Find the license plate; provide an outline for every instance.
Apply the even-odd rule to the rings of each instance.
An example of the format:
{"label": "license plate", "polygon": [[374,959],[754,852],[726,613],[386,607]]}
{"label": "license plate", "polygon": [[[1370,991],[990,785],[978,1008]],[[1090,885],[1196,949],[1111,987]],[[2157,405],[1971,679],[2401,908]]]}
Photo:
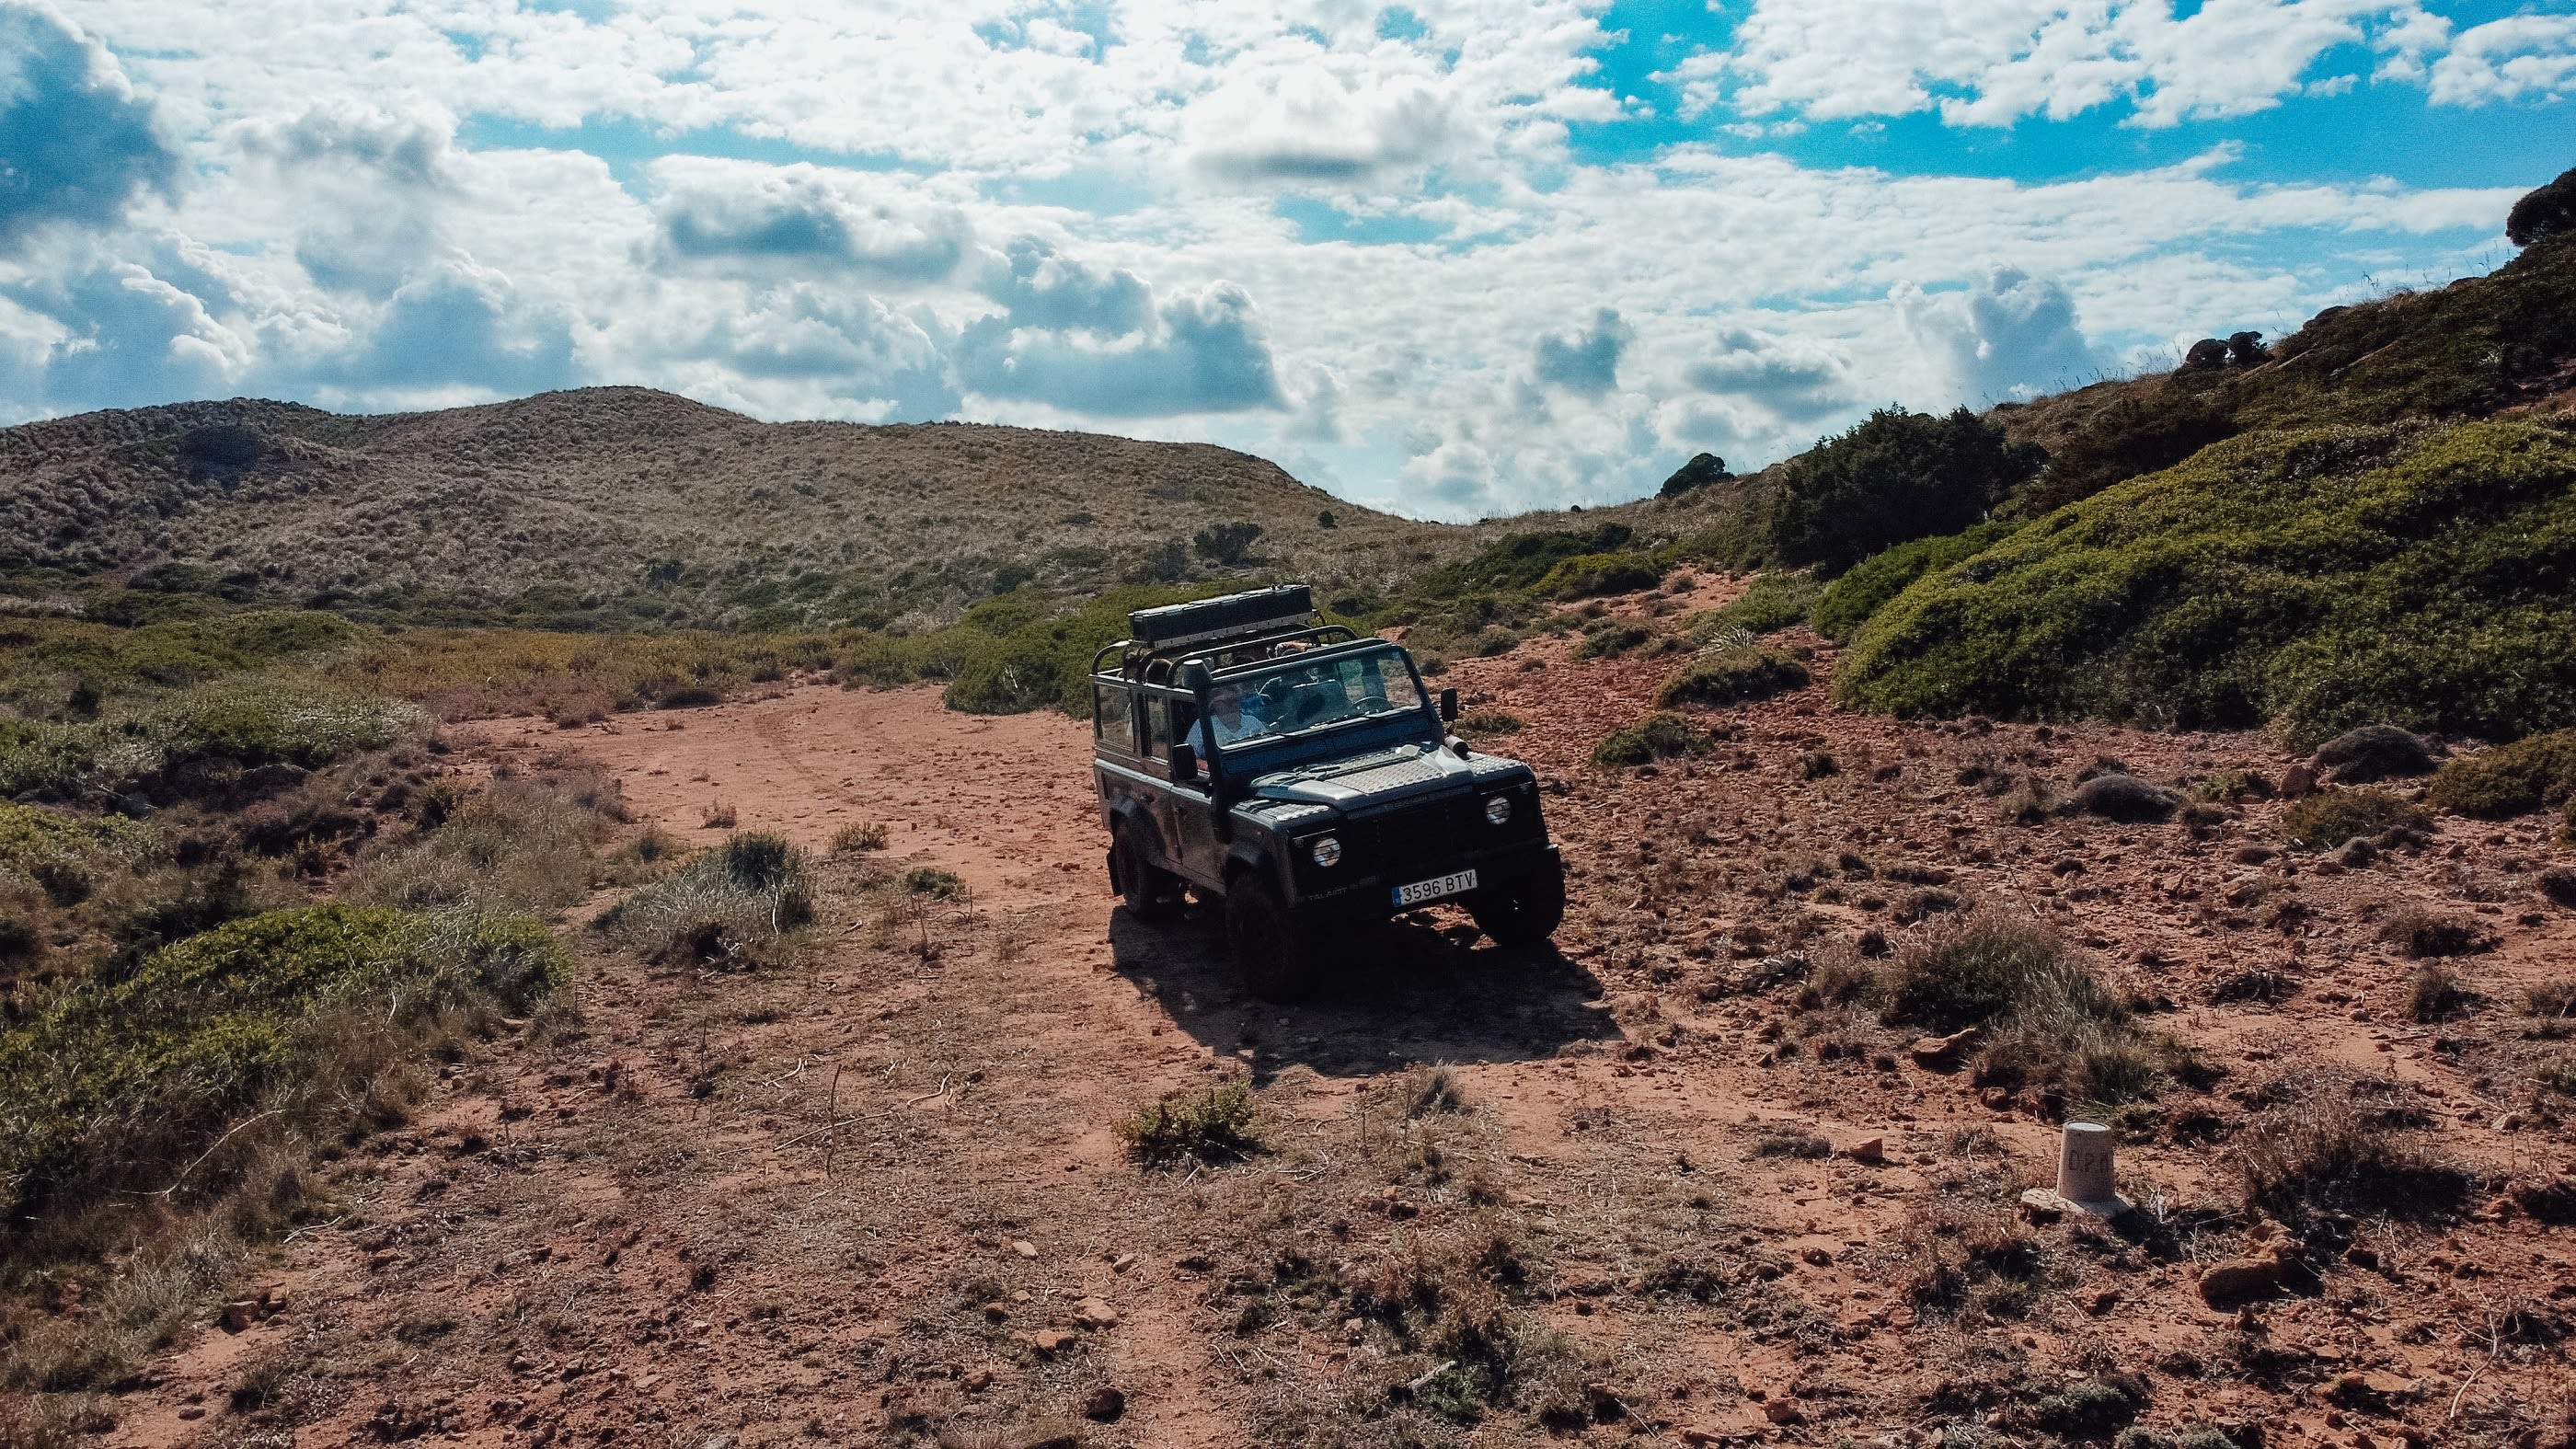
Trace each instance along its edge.
{"label": "license plate", "polygon": [[1469,870],[1392,888],[1393,904],[1400,908],[1473,890],[1477,885],[1477,873]]}

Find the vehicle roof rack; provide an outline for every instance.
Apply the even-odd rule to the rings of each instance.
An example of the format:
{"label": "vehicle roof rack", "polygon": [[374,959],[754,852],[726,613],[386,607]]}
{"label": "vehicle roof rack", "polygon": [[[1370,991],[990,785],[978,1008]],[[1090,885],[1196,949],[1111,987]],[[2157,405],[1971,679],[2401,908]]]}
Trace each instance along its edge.
{"label": "vehicle roof rack", "polygon": [[1356,632],[1343,625],[1323,623],[1313,604],[1309,585],[1286,585],[1193,602],[1130,613],[1131,638],[1104,647],[1096,653],[1091,672],[1101,674],[1115,657],[1125,678],[1165,683],[1172,664],[1185,656],[1206,656],[1224,666],[1225,655],[1260,657],[1276,646],[1298,641],[1313,645],[1358,639]]}
{"label": "vehicle roof rack", "polygon": [[1227,595],[1216,598],[1131,612],[1129,645],[1154,653],[1164,653],[1183,648],[1202,648],[1227,641],[1286,632],[1313,623],[1315,614],[1309,585],[1297,584]]}

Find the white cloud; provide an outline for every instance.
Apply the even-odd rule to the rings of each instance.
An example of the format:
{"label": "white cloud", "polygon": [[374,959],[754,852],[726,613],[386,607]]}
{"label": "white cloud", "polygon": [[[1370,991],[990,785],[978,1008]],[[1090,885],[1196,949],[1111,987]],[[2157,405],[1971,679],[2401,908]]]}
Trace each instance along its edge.
{"label": "white cloud", "polygon": [[2074,299],[2064,286],[1999,265],[1960,292],[1931,293],[1910,285],[1900,286],[1894,299],[1910,336],[1939,364],[1956,395],[1979,405],[2029,397],[2088,383],[2104,372],[2106,358],[2083,336]]}
{"label": "white cloud", "polygon": [[[1597,73],[1599,0],[1426,0],[1382,37],[1380,7],[1342,0],[1069,6],[1038,0],[816,7],[775,0],[614,0],[543,11],[469,0],[248,0],[218,9],[147,0],[72,0],[80,25],[105,38],[189,180],[95,225],[44,228],[0,266],[0,407],[18,415],[222,391],[257,391],[352,407],[419,406],[565,382],[641,382],[768,417],[968,418],[1217,441],[1326,466],[1364,501],[1446,516],[1634,496],[1704,447],[1754,467],[1891,400],[1928,408],[2012,395],[2179,337],[2290,324],[2364,272],[2442,266],[2491,238],[2514,192],[2356,184],[2253,185],[2223,145],[2183,163],[2053,183],[1806,167],[1737,144],[1676,144],[1621,164],[1586,159],[1569,128],[1624,113]],[[1684,65],[1695,102],[1768,134],[1924,109],[1966,126],[2109,106],[2144,123],[2237,112],[2364,75],[2489,104],[2554,94],[2549,25],[2453,27],[2413,5],[2339,0],[2208,0],[2182,19],[2160,3],[1758,1],[1731,49]],[[1297,207],[1331,207],[1355,232],[1417,238],[1390,246],[1302,241]]]}
{"label": "white cloud", "polygon": [[2407,58],[2429,41],[2427,13],[2412,0],[2210,0],[2183,16],[2166,0],[1990,0],[1972,5],[1950,0],[1758,0],[1728,49],[1695,54],[1674,71],[1691,109],[1702,113],[1726,100],[1752,116],[1792,112],[1817,120],[1935,111],[1951,125],[2006,126],[2028,115],[2062,119],[2109,104],[2127,103],[2134,123],[2154,127],[2265,110],[2302,91],[2317,60],[2340,47],[2363,46]]}
{"label": "white cloud", "polygon": [[2430,99],[2439,104],[2474,106],[2529,98],[2556,101],[2576,92],[2576,15],[2522,15],[2494,21],[2466,30],[2430,68],[2429,85]]}

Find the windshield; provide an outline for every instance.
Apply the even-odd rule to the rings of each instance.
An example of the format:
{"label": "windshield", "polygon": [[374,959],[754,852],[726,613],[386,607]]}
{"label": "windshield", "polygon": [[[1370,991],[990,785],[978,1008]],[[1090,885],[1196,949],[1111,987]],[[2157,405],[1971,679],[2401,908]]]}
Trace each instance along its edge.
{"label": "windshield", "polygon": [[1282,661],[1252,674],[1233,676],[1209,690],[1201,731],[1223,750],[1246,747],[1282,736],[1329,727],[1346,721],[1394,716],[1422,709],[1424,701],[1402,653],[1393,648],[1309,663]]}

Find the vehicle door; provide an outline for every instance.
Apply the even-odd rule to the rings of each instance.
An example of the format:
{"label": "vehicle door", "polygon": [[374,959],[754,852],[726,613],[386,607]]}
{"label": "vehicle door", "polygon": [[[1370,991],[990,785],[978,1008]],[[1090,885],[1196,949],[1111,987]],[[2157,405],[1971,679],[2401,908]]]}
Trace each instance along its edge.
{"label": "vehicle door", "polygon": [[1204,760],[1194,781],[1171,781],[1171,751],[1173,743],[1188,739],[1198,711],[1190,695],[1177,691],[1154,691],[1144,701],[1144,742],[1148,760],[1165,783],[1155,801],[1156,822],[1172,856],[1167,866],[1188,879],[1213,887],[1220,884],[1223,857],[1216,831],[1216,815]]}
{"label": "vehicle door", "polygon": [[1094,682],[1095,774],[1102,801],[1114,819],[1126,804],[1140,807],[1156,827],[1157,840],[1146,843],[1151,854],[1171,839],[1163,819],[1155,813],[1169,789],[1150,774],[1140,750],[1138,710],[1130,688],[1122,684]]}

